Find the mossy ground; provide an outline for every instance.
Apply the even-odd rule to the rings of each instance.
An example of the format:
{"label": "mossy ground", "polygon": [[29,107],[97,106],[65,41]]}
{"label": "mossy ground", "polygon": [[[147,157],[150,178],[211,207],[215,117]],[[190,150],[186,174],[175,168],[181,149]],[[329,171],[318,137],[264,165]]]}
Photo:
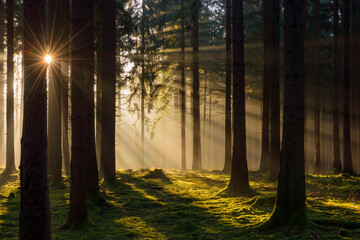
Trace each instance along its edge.
{"label": "mossy ground", "polygon": [[[350,221],[360,224],[360,205],[360,177],[336,175],[330,176],[311,175],[306,177],[307,189],[307,206],[310,219],[330,219],[337,220],[337,226],[328,226],[327,229],[312,227],[304,231],[299,231],[285,228],[268,232],[261,232],[257,230],[246,230],[247,227],[266,220],[272,212],[276,190],[276,183],[268,182],[264,174],[250,172],[250,186],[260,194],[254,197],[235,197],[219,194],[227,185],[230,176],[216,172],[189,172],[165,171],[168,180],[148,177],[148,171],[124,171],[118,172],[115,186],[102,189],[105,198],[111,206],[97,207],[89,203],[89,216],[94,225],[84,230],[56,230],[67,220],[67,208],[69,201],[69,189],[50,189],[52,225],[52,239],[360,239],[360,229],[347,227],[354,225],[341,224]],[[15,174],[9,181],[0,180],[0,239],[18,239],[19,192],[18,188],[19,180]],[[10,193],[15,192],[15,196],[9,197]]]}

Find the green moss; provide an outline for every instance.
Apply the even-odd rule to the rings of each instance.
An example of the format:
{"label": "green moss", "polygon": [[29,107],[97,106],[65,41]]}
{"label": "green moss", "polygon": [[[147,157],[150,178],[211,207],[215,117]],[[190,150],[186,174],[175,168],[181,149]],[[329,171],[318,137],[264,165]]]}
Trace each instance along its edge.
{"label": "green moss", "polygon": [[[117,178],[113,186],[102,187],[102,196],[109,205],[103,206],[98,206],[90,201],[88,205],[89,218],[93,224],[90,228],[75,228],[68,230],[56,230],[67,220],[69,199],[68,181],[64,180],[66,189],[50,189],[50,201],[52,217],[52,239],[179,239],[319,239],[360,238],[360,229],[346,225],[356,223],[360,217],[360,198],[359,194],[360,178],[356,176],[345,177],[341,175],[324,176],[318,175],[306,176],[307,190],[307,210],[309,218],[317,224],[317,219],[341,223],[333,224],[325,229],[312,225],[303,230],[286,227],[264,231],[250,227],[267,221],[273,210],[276,192],[276,183],[268,181],[266,173],[250,172],[250,186],[259,194],[255,196],[242,195],[228,196],[218,195],[227,185],[229,180],[229,175],[220,172],[164,171],[165,175],[171,182],[159,178],[147,178],[148,170],[141,171],[122,171],[117,173]],[[20,195],[18,192],[13,198],[8,198],[9,194],[18,191],[19,181],[17,175],[10,180],[0,181],[0,217],[0,239],[17,239]],[[296,216],[293,221],[299,221]]]}

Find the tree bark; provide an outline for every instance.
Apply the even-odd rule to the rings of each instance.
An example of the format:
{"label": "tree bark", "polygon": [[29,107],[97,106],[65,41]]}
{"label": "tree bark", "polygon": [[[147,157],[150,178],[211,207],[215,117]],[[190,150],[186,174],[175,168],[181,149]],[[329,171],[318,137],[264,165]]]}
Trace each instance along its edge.
{"label": "tree bark", "polygon": [[23,54],[24,58],[24,99],[23,132],[21,142],[20,188],[21,186],[20,197],[19,238],[22,239],[51,239],[49,197],[47,171],[47,105],[46,82],[46,71],[47,65],[43,59],[45,52],[42,51],[46,45],[43,36],[45,36],[45,0],[24,0],[24,21],[28,24],[24,31],[24,50]]}
{"label": "tree bark", "polygon": [[271,27],[273,19],[272,14],[272,10],[271,6],[272,4],[272,0],[263,0],[262,3],[263,19],[262,20],[263,32],[262,30],[263,38],[263,75],[263,90],[262,113],[262,140],[260,168],[261,171],[269,171],[271,166],[270,159],[270,153],[269,130],[269,122],[270,114],[269,116],[270,96],[270,84],[272,76],[271,75],[271,66],[272,62],[271,55],[271,45],[272,31]]}
{"label": "tree bark", "polygon": [[[1,115],[0,122],[0,158],[5,159],[4,154],[3,156],[4,150],[5,140],[4,135],[5,137],[5,131],[4,110],[4,100],[5,102],[4,93],[4,87],[5,83],[4,72],[4,65],[3,61],[0,61],[0,117]],[[5,33],[4,8],[4,4],[3,0],[0,0],[0,52],[4,52],[4,39]]]}
{"label": "tree bark", "polygon": [[343,23],[344,28],[343,35],[344,33],[343,46],[343,74],[344,78],[343,83],[343,164],[344,162],[343,171],[346,173],[352,174],[354,173],[353,169],[351,149],[350,123],[350,96],[349,98],[350,90],[350,58],[350,0],[344,0],[344,8]]}
{"label": "tree bark", "polygon": [[231,158],[232,136],[231,129],[232,131],[231,120],[231,82],[232,78],[231,57],[231,0],[226,0],[226,84],[225,82],[226,88],[226,94],[225,99],[226,97],[225,110],[225,162],[223,170],[224,173],[231,173]]}
{"label": "tree bark", "polygon": [[[73,226],[78,226],[80,227],[88,224],[87,199],[87,175],[88,170],[86,161],[89,161],[88,157],[86,144],[88,143],[86,137],[87,137],[86,128],[84,123],[89,120],[85,110],[86,104],[85,97],[89,93],[85,91],[85,85],[88,80],[89,72],[85,70],[86,66],[85,61],[80,60],[86,58],[88,49],[86,44],[88,41],[86,32],[91,30],[81,29],[88,24],[86,15],[91,14],[89,9],[85,7],[83,0],[72,0],[72,24],[71,33],[72,41],[70,46],[72,55],[71,62],[71,112],[72,134],[72,140],[71,153],[72,157],[71,166],[71,176],[70,199],[69,213],[67,221],[62,227],[63,229],[67,229]],[[79,47],[78,43],[83,43]]]}
{"label": "tree bark", "polygon": [[61,41],[60,30],[60,0],[53,0],[48,2],[48,17],[49,23],[47,24],[48,38],[48,52],[52,57],[52,61],[49,65],[49,82],[48,91],[49,103],[48,110],[49,108],[48,119],[48,153],[49,171],[51,178],[50,186],[58,186],[62,185],[62,165],[61,142],[61,66],[61,57],[57,55],[60,48],[59,43]]}
{"label": "tree bark", "polygon": [[271,59],[272,57],[271,66],[271,78],[270,91],[271,95],[270,108],[270,119],[271,133],[270,137],[271,141],[270,149],[271,165],[270,169],[272,176],[277,177],[280,169],[280,4],[279,0],[272,0],[272,26],[271,30],[272,34],[271,45]]}
{"label": "tree bark", "polygon": [[116,61],[115,57],[116,51],[116,29],[115,25],[116,5],[115,0],[111,0],[103,2],[103,14],[102,12],[103,19],[102,24],[103,24],[102,28],[104,32],[102,35],[102,66],[103,74],[102,72],[103,82],[102,112],[101,151],[101,164],[103,168],[104,176],[104,181],[108,184],[112,185],[115,181],[115,104],[115,93],[116,71]]}
{"label": "tree bark", "polygon": [[182,142],[181,147],[182,151],[181,156],[181,168],[184,172],[186,169],[186,85],[185,80],[186,82],[185,75],[185,11],[184,0],[181,0],[181,32],[180,36],[181,58],[180,62],[181,78],[181,88],[180,92],[181,98],[181,134]]}
{"label": "tree bark", "polygon": [[314,148],[315,156],[315,173],[320,173],[321,171],[320,148],[320,99],[319,94],[320,96],[319,81],[320,81],[319,76],[319,8],[320,0],[315,0],[315,28],[314,51],[314,70],[315,92],[315,150]]}
{"label": "tree bark", "polygon": [[282,146],[280,162],[280,171],[278,181],[278,188],[275,208],[270,218],[264,225],[270,228],[279,227],[287,225],[294,226],[306,226],[308,223],[305,207],[305,173],[304,150],[304,54],[303,25],[303,0],[288,0],[284,2],[284,65],[285,75],[284,98],[284,108],[283,131]]}
{"label": "tree bark", "polygon": [[340,157],[340,151],[339,130],[339,102],[338,91],[339,73],[338,69],[339,63],[339,53],[338,49],[339,45],[338,37],[339,27],[339,16],[338,12],[339,8],[339,4],[338,0],[334,0],[333,5],[333,54],[332,77],[332,82],[333,114],[333,146],[334,150],[333,154],[333,169],[338,171],[342,171],[342,165]]}
{"label": "tree bark", "polygon": [[243,12],[243,0],[235,0],[232,7],[233,45],[233,113],[234,133],[233,154],[230,183],[227,190],[242,193],[248,193],[250,189],[248,177],[248,169],[246,153],[246,136],[245,113],[245,74],[244,51],[244,35]]}
{"label": "tree bark", "polygon": [[201,170],[202,168],[201,150],[200,121],[200,113],[199,90],[199,18],[201,3],[199,0],[194,0],[193,11],[193,16],[192,20],[193,24],[192,42],[193,48],[193,94],[192,92],[193,104],[193,161],[192,170]]}
{"label": "tree bark", "polygon": [[64,0],[60,2],[61,14],[61,25],[63,29],[63,36],[61,44],[61,48],[63,53],[62,57],[61,66],[61,94],[62,128],[62,153],[65,171],[65,173],[70,177],[70,156],[69,137],[68,132],[69,134],[69,129],[68,125],[69,121],[69,108],[68,104],[69,90],[69,74],[70,62],[69,58],[70,56],[69,52],[70,50],[69,45],[70,37],[69,39],[70,33],[70,26],[69,22],[70,16],[70,4],[69,0]]}
{"label": "tree bark", "polygon": [[6,113],[6,166],[3,174],[10,174],[16,172],[15,160],[14,151],[14,60],[13,62],[14,54],[14,0],[6,1],[7,15],[7,68],[7,90]]}

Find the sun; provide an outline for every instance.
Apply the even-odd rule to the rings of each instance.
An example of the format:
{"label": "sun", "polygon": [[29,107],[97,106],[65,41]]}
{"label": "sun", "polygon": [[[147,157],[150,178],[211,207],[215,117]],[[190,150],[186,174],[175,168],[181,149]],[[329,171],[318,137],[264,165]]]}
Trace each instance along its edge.
{"label": "sun", "polygon": [[51,63],[52,59],[52,58],[48,53],[45,57],[45,61],[49,64]]}

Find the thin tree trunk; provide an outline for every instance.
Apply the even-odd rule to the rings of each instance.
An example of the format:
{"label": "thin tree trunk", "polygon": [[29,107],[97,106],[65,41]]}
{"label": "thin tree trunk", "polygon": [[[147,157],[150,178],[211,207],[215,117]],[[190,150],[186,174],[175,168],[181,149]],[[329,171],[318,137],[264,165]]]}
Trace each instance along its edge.
{"label": "thin tree trunk", "polygon": [[[19,238],[24,240],[27,239],[51,239],[49,196],[47,170],[47,105],[46,82],[46,71],[47,65],[44,61],[39,67],[39,61],[43,61],[37,57],[46,54],[41,51],[46,44],[43,38],[46,20],[45,13],[46,0],[24,0],[24,21],[28,24],[24,31],[24,49],[23,53],[24,59],[24,113],[23,132],[21,142],[20,187],[21,185],[20,198]],[[38,40],[34,36],[40,37]]]}
{"label": "thin tree trunk", "polygon": [[231,63],[231,0],[226,0],[226,84],[225,82],[226,87],[225,119],[225,162],[223,170],[224,173],[231,173],[231,149],[232,145],[231,132],[232,129],[231,124],[231,85],[232,75],[231,70],[232,72]]}
{"label": "thin tree trunk", "polygon": [[64,29],[62,41],[61,48],[64,53],[62,57],[61,66],[61,84],[62,82],[61,89],[61,98],[62,120],[62,153],[65,171],[65,173],[70,177],[70,158],[69,135],[68,137],[69,129],[68,125],[69,121],[69,107],[68,103],[69,91],[69,73],[70,63],[69,56],[70,56],[69,52],[70,50],[69,45],[70,37],[69,39],[70,30],[70,26],[69,22],[70,16],[70,0],[64,0],[60,2],[61,6],[61,25]]}
{"label": "thin tree trunk", "polygon": [[349,62],[350,56],[350,0],[344,0],[344,13],[343,17],[344,29],[343,50],[344,48],[343,59],[343,73],[344,77],[343,84],[343,119],[343,160],[344,166],[343,171],[346,173],[354,174],[353,167],[351,149],[350,123],[350,96],[349,98],[350,90],[350,60]]}
{"label": "thin tree trunk", "polygon": [[339,61],[339,53],[338,48],[339,44],[338,40],[339,24],[338,25],[339,20],[338,9],[339,9],[338,0],[334,0],[333,5],[333,20],[334,18],[333,25],[333,57],[332,74],[333,78],[332,81],[333,113],[333,146],[334,150],[333,154],[333,169],[338,171],[342,171],[342,166],[340,156],[339,128],[339,106],[338,91],[339,73],[338,69]]}
{"label": "thin tree trunk", "polygon": [[233,1],[232,15],[233,37],[233,114],[234,132],[233,155],[230,182],[228,186],[228,190],[243,193],[247,193],[251,191],[248,178],[248,169],[246,153],[246,142],[245,99],[245,75],[244,52],[244,34],[243,11],[243,0]]}
{"label": "thin tree trunk", "polygon": [[200,124],[200,113],[199,90],[199,16],[201,4],[200,0],[194,0],[193,13],[193,34],[192,38],[193,50],[193,108],[193,161],[192,170],[202,170],[201,147]]}
{"label": "thin tree trunk", "polygon": [[[4,100],[5,102],[4,95],[4,87],[5,83],[4,72],[4,65],[3,61],[0,61],[0,117],[0,155],[1,159],[5,159],[4,154],[3,156],[4,150],[5,140],[4,135],[5,137],[4,127],[5,129],[4,112]],[[0,0],[0,52],[4,52],[4,37],[5,33],[4,18],[4,4],[3,0]]]}
{"label": "thin tree trunk", "polygon": [[181,97],[181,136],[182,142],[181,147],[182,151],[181,156],[181,168],[183,171],[186,170],[186,93],[185,72],[185,13],[184,0],[181,0],[181,32],[180,36],[181,58],[180,62],[181,78],[181,93],[180,91]]}
{"label": "thin tree trunk", "polygon": [[49,66],[49,81],[48,92],[49,103],[48,110],[49,108],[48,119],[48,151],[49,171],[51,178],[50,186],[62,186],[62,166],[61,143],[61,83],[60,85],[61,77],[61,67],[60,56],[56,56],[56,53],[60,47],[58,44],[60,40],[60,0],[53,0],[48,2],[48,15],[49,23],[47,24],[48,28],[48,50],[53,59]]}
{"label": "thin tree trunk", "polygon": [[262,2],[263,20],[263,42],[264,46],[263,59],[263,90],[262,113],[262,145],[260,166],[260,170],[265,171],[269,171],[271,165],[270,161],[269,130],[269,121],[270,91],[271,73],[271,65],[273,60],[271,54],[272,48],[271,41],[273,32],[271,30],[273,18],[272,14],[272,10],[271,6],[272,4],[271,0],[266,0]]}
{"label": "thin tree trunk", "polygon": [[272,0],[272,27],[271,54],[272,58],[271,67],[271,91],[270,111],[271,141],[271,146],[270,150],[271,156],[271,166],[270,170],[272,174],[272,176],[277,177],[280,169],[280,4],[279,0]]}
{"label": "thin tree trunk", "polygon": [[103,18],[102,25],[103,23],[102,45],[102,66],[103,74],[102,72],[103,82],[102,113],[101,150],[101,164],[103,168],[105,183],[112,185],[115,181],[115,104],[115,93],[116,71],[116,61],[115,57],[116,53],[116,30],[115,26],[116,6],[115,0],[108,0],[103,3]]}
{"label": "thin tree trunk", "polygon": [[314,51],[314,70],[315,92],[315,150],[314,148],[315,156],[315,173],[320,173],[321,171],[320,148],[320,97],[319,80],[320,82],[319,75],[319,4],[320,0],[315,0],[315,28]]}
{"label": "thin tree trunk", "polygon": [[7,127],[6,136],[6,167],[3,174],[10,174],[16,172],[14,150],[14,60],[13,62],[14,54],[14,0],[6,0],[7,12],[7,50],[8,48],[7,55],[7,91],[6,114],[6,129]]}
{"label": "thin tree trunk", "polygon": [[140,168],[144,168],[144,138],[145,130],[144,132],[145,118],[145,67],[145,25],[146,13],[145,0],[143,0],[142,3],[142,11],[143,17],[142,15],[141,32],[141,131],[140,162]]}

